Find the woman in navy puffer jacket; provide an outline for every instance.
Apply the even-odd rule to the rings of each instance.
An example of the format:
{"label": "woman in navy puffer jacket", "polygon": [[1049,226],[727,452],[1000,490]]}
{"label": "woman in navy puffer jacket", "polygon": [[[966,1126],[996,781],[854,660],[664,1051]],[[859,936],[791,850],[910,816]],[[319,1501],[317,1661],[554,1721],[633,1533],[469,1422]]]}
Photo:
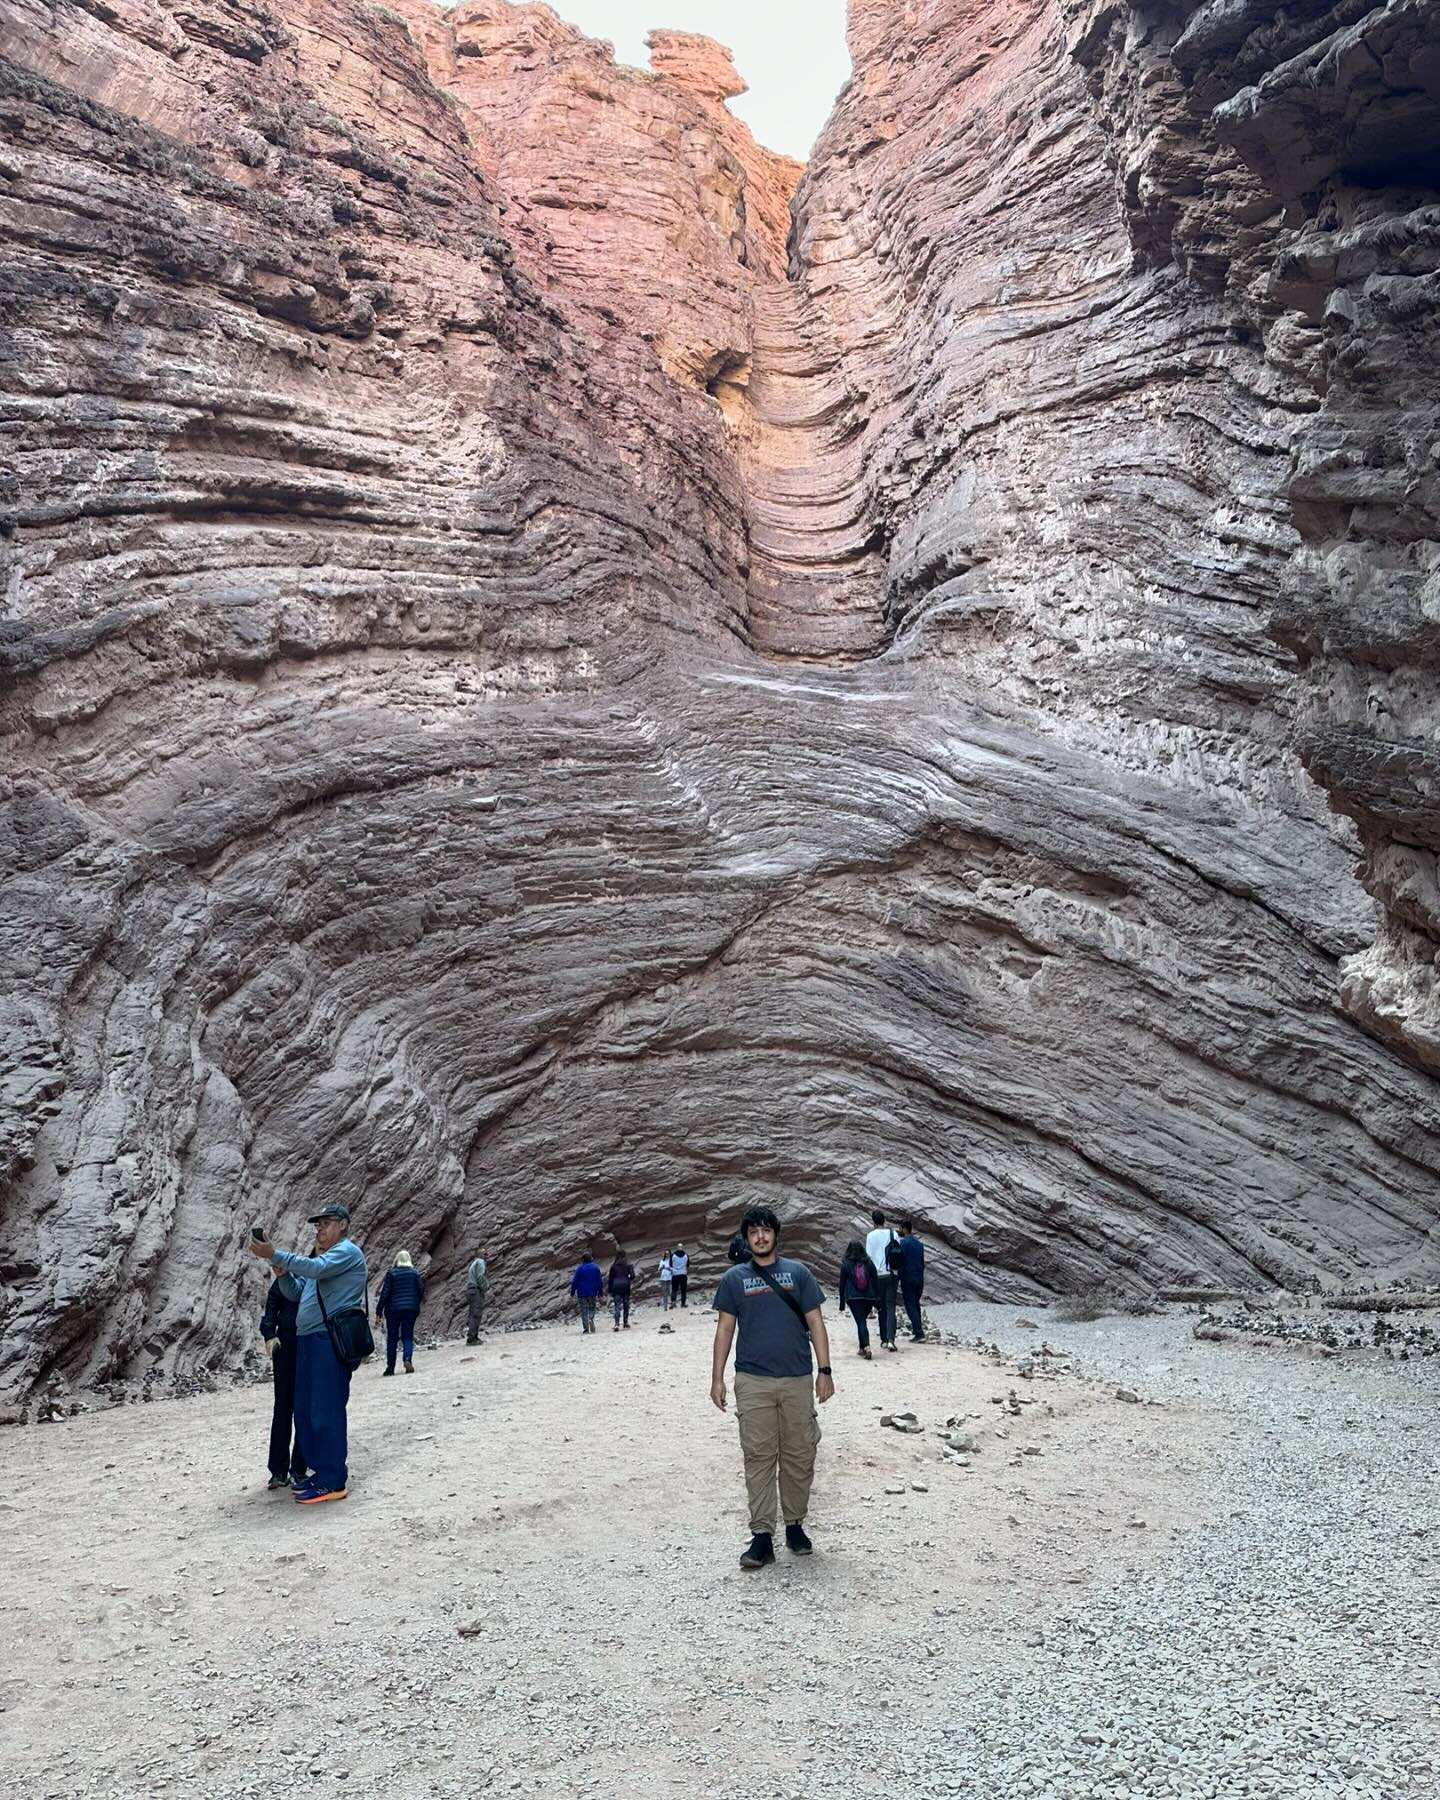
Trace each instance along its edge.
{"label": "woman in navy puffer jacket", "polygon": [[385,1321],[387,1342],[385,1375],[394,1376],[397,1344],[402,1350],[406,1374],[413,1373],[413,1342],[415,1325],[425,1292],[425,1279],[415,1270],[409,1252],[400,1251],[393,1267],[385,1275],[376,1304],[376,1322]]}

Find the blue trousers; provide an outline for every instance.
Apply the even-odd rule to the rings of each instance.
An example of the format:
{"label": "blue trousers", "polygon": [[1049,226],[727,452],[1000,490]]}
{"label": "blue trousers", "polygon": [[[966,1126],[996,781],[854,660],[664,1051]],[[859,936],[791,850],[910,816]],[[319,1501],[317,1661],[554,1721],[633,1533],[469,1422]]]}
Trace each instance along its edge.
{"label": "blue trousers", "polygon": [[403,1358],[407,1363],[413,1360],[413,1337],[417,1314],[409,1312],[402,1313],[386,1312],[386,1368],[392,1372],[395,1366],[398,1343],[403,1350]]}
{"label": "blue trousers", "polygon": [[318,1486],[332,1491],[347,1487],[347,1407],[352,1375],[338,1360],[326,1331],[298,1336],[295,1411],[297,1432]]}
{"label": "blue trousers", "polygon": [[870,1335],[867,1322],[872,1310],[872,1302],[867,1298],[861,1299],[851,1296],[847,1303],[857,1329],[858,1348],[863,1350],[870,1346]]}

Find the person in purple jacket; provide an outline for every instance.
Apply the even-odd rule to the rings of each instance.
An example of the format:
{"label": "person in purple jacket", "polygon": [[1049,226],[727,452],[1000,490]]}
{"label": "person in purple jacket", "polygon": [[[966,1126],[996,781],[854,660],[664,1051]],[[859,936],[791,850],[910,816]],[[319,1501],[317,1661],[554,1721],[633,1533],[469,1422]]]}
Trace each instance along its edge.
{"label": "person in purple jacket", "polygon": [[608,1273],[606,1285],[611,1301],[615,1331],[626,1329],[630,1329],[630,1307],[635,1270],[622,1250],[617,1249],[616,1256]]}
{"label": "person in purple jacket", "polygon": [[579,1308],[583,1334],[594,1333],[596,1305],[604,1290],[604,1278],[601,1270],[588,1249],[572,1275],[569,1291],[575,1298]]}

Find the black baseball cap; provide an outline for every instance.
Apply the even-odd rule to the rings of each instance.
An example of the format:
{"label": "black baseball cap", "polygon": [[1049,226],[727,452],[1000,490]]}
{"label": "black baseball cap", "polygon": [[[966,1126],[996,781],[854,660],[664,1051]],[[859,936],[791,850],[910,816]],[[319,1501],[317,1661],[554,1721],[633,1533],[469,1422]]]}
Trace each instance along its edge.
{"label": "black baseball cap", "polygon": [[309,1216],[307,1222],[317,1223],[325,1219],[337,1219],[349,1224],[351,1216],[347,1208],[337,1203],[331,1203],[322,1209],[317,1214]]}

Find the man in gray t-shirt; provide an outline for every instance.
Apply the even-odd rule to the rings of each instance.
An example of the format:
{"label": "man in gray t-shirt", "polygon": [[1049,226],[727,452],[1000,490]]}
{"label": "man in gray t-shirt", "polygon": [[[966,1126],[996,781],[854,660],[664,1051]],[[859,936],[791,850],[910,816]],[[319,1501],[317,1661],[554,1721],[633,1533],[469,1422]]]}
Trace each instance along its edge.
{"label": "man in gray t-shirt", "polygon": [[[777,1478],[788,1547],[796,1554],[809,1555],[813,1547],[804,1529],[820,1432],[814,1403],[827,1401],[834,1393],[827,1334],[822,1315],[823,1295],[811,1272],[800,1262],[778,1257],[779,1220],[769,1208],[753,1208],[740,1226],[751,1258],[731,1268],[721,1280],[713,1303],[718,1316],[712,1361],[711,1401],[723,1412],[728,1405],[724,1374],[732,1343],[736,1343],[735,1399],[749,1503],[752,1542],[740,1559],[741,1568],[756,1569],[773,1561]],[[819,1363],[811,1393],[812,1345]]]}

